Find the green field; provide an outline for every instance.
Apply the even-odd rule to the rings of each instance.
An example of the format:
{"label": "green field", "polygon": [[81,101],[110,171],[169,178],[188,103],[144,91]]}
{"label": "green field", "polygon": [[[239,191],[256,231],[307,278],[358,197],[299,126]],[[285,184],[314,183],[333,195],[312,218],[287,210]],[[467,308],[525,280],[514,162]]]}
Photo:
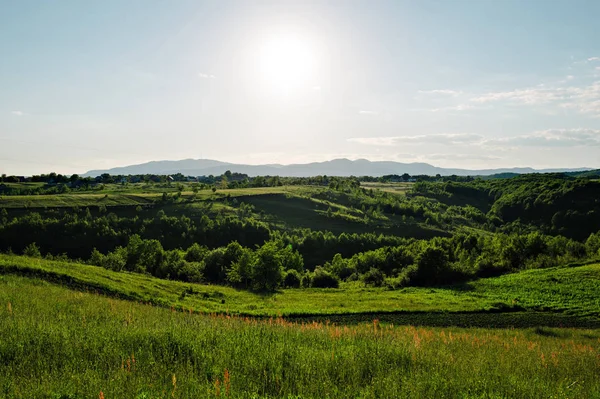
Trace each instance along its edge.
{"label": "green field", "polygon": [[190,312],[180,312],[71,290],[37,279],[0,275],[0,396],[10,398],[266,398],[270,397],[303,398],[592,398],[600,396],[599,364],[600,336],[597,330],[581,330],[540,328],[520,330],[437,328],[419,328],[369,322],[351,326],[315,322],[291,323],[282,319],[260,320],[226,316],[205,316]]}
{"label": "green field", "polygon": [[[60,194],[4,195],[0,204],[0,398],[276,398],[600,398],[600,236],[595,219],[599,212],[595,183],[544,176],[489,181],[417,183],[361,182],[353,178],[326,178],[301,182],[289,178],[283,186],[221,188],[221,178],[193,193],[194,184],[148,183],[98,185],[90,190]],[[39,183],[10,183],[11,187],[35,190]]]}
{"label": "green field", "polygon": [[282,289],[270,294],[263,294],[221,286],[193,284],[159,279],[135,273],[116,272],[97,267],[68,262],[51,261],[18,256],[0,255],[0,272],[34,277],[104,294],[199,313],[235,314],[272,317],[281,316],[296,318],[301,317],[337,318],[346,322],[377,317],[401,323],[437,325],[551,325],[600,326],[600,264],[526,271],[521,273],[479,280],[463,284],[438,288],[422,288],[414,287],[398,290],[358,287],[350,283],[339,289]]}
{"label": "green field", "polygon": [[[22,195],[0,196],[0,206],[6,208],[29,208],[82,207],[96,207],[102,205],[107,207],[118,206],[133,206],[150,204],[161,198],[163,192],[174,194],[178,191],[173,187],[166,187],[158,189],[143,190],[143,186],[130,186],[122,188],[116,185],[100,192],[92,193],[87,192],[62,194],[42,195]],[[250,188],[219,190],[213,193],[212,190],[201,190],[196,193],[192,192],[189,187],[180,193],[183,201],[198,200],[217,200],[228,196],[235,197],[252,195],[275,194],[302,192],[315,189],[301,186],[284,186],[280,187]]]}

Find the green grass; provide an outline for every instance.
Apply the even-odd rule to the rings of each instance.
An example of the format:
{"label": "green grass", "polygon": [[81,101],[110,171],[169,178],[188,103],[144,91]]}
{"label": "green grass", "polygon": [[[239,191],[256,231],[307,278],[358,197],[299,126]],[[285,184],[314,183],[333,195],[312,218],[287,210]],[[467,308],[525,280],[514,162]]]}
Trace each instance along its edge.
{"label": "green grass", "polygon": [[[223,286],[201,285],[159,279],[141,274],[109,271],[99,267],[16,256],[0,255],[0,273],[13,273],[41,278],[78,288],[101,292],[108,295],[204,313],[223,313],[259,316],[313,317],[318,316],[331,319],[338,316],[348,320],[361,320],[365,317],[383,317],[397,323],[436,325],[478,325],[482,326],[525,325],[547,325],[600,326],[600,264],[527,271],[512,275],[483,279],[465,284],[440,288],[408,288],[397,290],[389,290],[382,288],[363,288],[345,284],[339,289],[285,289],[272,294],[259,294]],[[192,293],[183,293],[191,288]]]}
{"label": "green grass", "polygon": [[[116,188],[93,192],[74,192],[65,194],[0,196],[0,207],[11,209],[16,209],[76,207],[87,207],[103,205],[107,207],[116,206],[133,206],[149,204],[161,198],[164,191],[172,195],[177,191],[173,188],[165,188],[161,190],[151,191],[145,190],[140,187],[126,187],[122,189]],[[210,190],[201,190],[194,194],[188,186],[182,193],[181,201],[185,202],[193,199],[201,201],[220,199],[228,197],[252,196],[268,194],[299,193],[304,193],[319,189],[307,186],[283,186],[279,187],[252,188],[217,190],[215,194]]]}
{"label": "green grass", "polygon": [[[351,326],[316,323],[297,324],[278,319],[260,320],[221,316],[204,316],[144,305],[71,290],[36,279],[5,275],[0,280],[0,398],[99,398],[101,391],[104,398],[207,398],[221,397],[245,398],[595,398],[600,396],[600,333],[596,330],[546,329],[507,330],[419,328],[370,322]],[[229,384],[224,384],[225,369],[229,375]]]}
{"label": "green grass", "polygon": [[[365,223],[363,219],[364,215],[362,211],[351,209],[341,204],[314,198],[309,196],[287,195],[275,193],[268,195],[255,195],[239,198],[239,200],[252,204],[257,212],[263,212],[268,215],[268,223],[281,228],[309,228],[315,230],[328,230],[335,234],[348,233],[361,233],[374,232],[379,234],[394,235],[405,237],[428,238],[447,235],[444,231],[414,223],[409,224],[393,222],[388,219],[384,220],[369,220]],[[327,216],[327,208],[331,208],[332,216]]]}
{"label": "green grass", "polygon": [[361,182],[361,187],[368,189],[376,189],[394,194],[405,195],[407,191],[409,191],[414,183],[390,183],[368,182]]}

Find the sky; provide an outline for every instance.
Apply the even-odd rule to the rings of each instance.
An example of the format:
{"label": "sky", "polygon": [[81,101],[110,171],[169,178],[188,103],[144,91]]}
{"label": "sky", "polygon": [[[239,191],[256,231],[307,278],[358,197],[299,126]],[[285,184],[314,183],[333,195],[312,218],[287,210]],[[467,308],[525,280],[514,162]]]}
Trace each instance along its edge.
{"label": "sky", "polygon": [[600,167],[600,1],[548,0],[291,1],[107,0],[101,2],[0,0],[0,173],[25,175],[54,172],[69,174],[151,161],[200,158],[248,164],[301,163],[343,158],[429,163],[436,166],[474,169],[528,166],[538,168]]}

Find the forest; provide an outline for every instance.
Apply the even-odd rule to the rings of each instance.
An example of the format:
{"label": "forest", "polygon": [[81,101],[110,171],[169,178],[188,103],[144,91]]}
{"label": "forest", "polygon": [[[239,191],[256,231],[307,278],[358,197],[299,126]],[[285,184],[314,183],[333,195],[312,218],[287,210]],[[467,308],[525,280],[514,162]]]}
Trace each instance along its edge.
{"label": "forest", "polygon": [[[439,286],[485,277],[597,258],[600,254],[600,182],[593,176],[574,176],[566,174],[536,174],[494,179],[429,177],[417,179],[416,183],[402,183],[407,176],[396,175],[379,178],[342,178],[323,176],[309,178],[254,177],[228,172],[221,176],[212,176],[204,181],[187,181],[185,176],[130,177],[104,176],[73,189],[81,179],[75,175],[69,178],[54,174],[33,177],[31,182],[4,184],[11,189],[0,197],[0,251],[61,260],[76,260],[113,270],[143,273],[165,279],[226,285],[256,291],[272,291],[280,288],[335,288],[343,284],[398,288],[409,286]],[[84,207],[77,205],[47,206],[44,201],[63,195],[55,193],[61,185],[66,190],[101,192]],[[137,195],[145,201],[137,205],[105,205],[110,198],[133,198]],[[23,200],[24,206],[8,206],[10,199]],[[274,187],[281,191],[260,191],[261,187]],[[35,198],[36,206],[31,205],[27,198]]]}

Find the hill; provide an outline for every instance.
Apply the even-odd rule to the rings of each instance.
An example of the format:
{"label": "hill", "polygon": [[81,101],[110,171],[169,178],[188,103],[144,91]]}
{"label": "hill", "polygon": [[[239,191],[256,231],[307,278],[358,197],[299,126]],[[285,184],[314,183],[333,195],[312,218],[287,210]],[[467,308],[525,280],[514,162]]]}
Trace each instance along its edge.
{"label": "hill", "polygon": [[541,327],[530,329],[471,329],[398,326],[371,319],[368,323],[344,325],[328,322],[293,322],[279,318],[258,319],[223,315],[200,315],[189,311],[183,312],[71,290],[35,279],[0,274],[0,396],[10,398],[383,398],[453,398],[558,397],[593,398],[600,393],[598,353],[600,346],[598,330],[560,329]]}
{"label": "hill", "polygon": [[98,267],[69,262],[52,261],[21,256],[0,255],[0,274],[16,274],[49,281],[77,289],[198,313],[225,313],[254,316],[315,317],[347,321],[377,318],[401,324],[493,326],[538,326],[543,325],[600,327],[600,300],[596,295],[600,290],[600,264],[526,271],[510,275],[482,279],[471,282],[434,288],[413,287],[400,290],[357,287],[349,284],[333,290],[313,289],[284,289],[268,295],[219,286],[170,281],[136,273],[117,272]]}
{"label": "hill", "polygon": [[342,159],[335,159],[330,161],[298,164],[283,165],[279,164],[253,165],[237,164],[205,159],[188,159],[176,161],[154,161],[146,163],[103,170],[91,170],[82,175],[94,177],[106,173],[113,175],[158,174],[172,174],[181,173],[185,175],[197,176],[220,175],[228,170],[253,176],[271,176],[306,177],[323,175],[332,176],[381,176],[394,174],[427,175],[433,176],[437,175],[482,176],[505,173],[521,174],[538,172],[543,173],[584,171],[591,168],[557,169],[547,169],[537,170],[530,168],[510,168],[475,170],[451,168],[441,168],[425,163],[406,163],[386,161],[371,161],[363,159],[354,160]]}

